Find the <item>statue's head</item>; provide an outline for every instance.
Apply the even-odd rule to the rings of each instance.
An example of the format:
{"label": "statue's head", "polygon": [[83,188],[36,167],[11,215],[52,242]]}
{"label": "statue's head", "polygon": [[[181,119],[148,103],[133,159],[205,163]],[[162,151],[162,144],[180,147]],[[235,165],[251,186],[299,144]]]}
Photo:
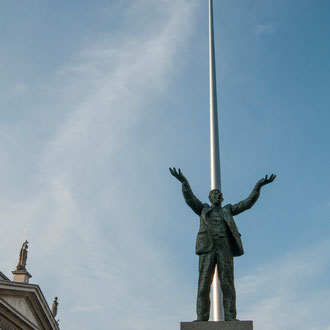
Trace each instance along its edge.
{"label": "statue's head", "polygon": [[223,200],[223,196],[219,189],[214,189],[210,191],[209,195],[209,199],[212,204],[216,206],[221,206],[221,204]]}

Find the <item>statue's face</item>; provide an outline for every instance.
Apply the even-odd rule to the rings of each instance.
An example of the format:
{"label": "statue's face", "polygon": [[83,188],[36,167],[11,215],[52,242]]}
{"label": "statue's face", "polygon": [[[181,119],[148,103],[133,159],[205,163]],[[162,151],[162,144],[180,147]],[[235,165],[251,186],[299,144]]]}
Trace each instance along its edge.
{"label": "statue's face", "polygon": [[210,191],[209,196],[210,201],[213,205],[217,206],[221,206],[221,204],[223,200],[223,196],[221,192],[217,189],[214,189]]}

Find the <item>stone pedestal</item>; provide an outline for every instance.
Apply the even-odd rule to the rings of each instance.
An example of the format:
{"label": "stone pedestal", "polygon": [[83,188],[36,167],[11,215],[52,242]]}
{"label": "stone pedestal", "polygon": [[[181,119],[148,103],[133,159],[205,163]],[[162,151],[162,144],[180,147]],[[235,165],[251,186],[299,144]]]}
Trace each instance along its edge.
{"label": "stone pedestal", "polygon": [[251,321],[210,321],[206,322],[181,322],[181,330],[253,330],[253,322]]}
{"label": "stone pedestal", "polygon": [[13,280],[14,282],[29,283],[29,280],[32,276],[28,271],[24,270],[16,270],[11,273],[14,275]]}

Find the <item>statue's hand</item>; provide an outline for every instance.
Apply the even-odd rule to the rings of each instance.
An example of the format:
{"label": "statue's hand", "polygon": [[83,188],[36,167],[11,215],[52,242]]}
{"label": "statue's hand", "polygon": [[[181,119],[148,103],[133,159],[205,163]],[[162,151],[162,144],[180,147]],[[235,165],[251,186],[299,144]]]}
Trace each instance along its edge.
{"label": "statue's hand", "polygon": [[182,183],[187,182],[187,180],[183,174],[182,173],[180,169],[178,169],[178,172],[174,166],[173,168],[169,168],[171,174],[176,178]]}
{"label": "statue's hand", "polygon": [[272,182],[273,182],[276,177],[276,175],[272,174],[271,175],[268,179],[268,175],[265,176],[265,178],[263,178],[260,180],[259,180],[257,184],[261,187]]}

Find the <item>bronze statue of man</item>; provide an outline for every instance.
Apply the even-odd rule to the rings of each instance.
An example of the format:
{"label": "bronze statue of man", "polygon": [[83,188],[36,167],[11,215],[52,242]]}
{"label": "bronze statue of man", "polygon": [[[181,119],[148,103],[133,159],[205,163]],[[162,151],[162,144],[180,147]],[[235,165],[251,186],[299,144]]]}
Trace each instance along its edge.
{"label": "bronze statue of man", "polygon": [[225,321],[236,321],[236,294],[234,284],[234,275],[233,258],[244,254],[241,238],[233,217],[252,207],[258,199],[260,193],[261,187],[274,181],[276,175],[266,176],[262,179],[258,181],[248,198],[236,204],[229,204],[222,207],[223,197],[222,193],[217,189],[210,190],[209,199],[212,205],[204,204],[194,195],[187,180],[182,173],[180,169],[170,168],[170,173],[181,182],[183,195],[186,202],[196,214],[200,216],[200,226],[196,243],[196,254],[199,255],[199,273],[197,303],[197,321],[208,321],[210,312],[210,289],[216,265],[218,266],[218,273],[221,287],[223,294],[223,302]]}

